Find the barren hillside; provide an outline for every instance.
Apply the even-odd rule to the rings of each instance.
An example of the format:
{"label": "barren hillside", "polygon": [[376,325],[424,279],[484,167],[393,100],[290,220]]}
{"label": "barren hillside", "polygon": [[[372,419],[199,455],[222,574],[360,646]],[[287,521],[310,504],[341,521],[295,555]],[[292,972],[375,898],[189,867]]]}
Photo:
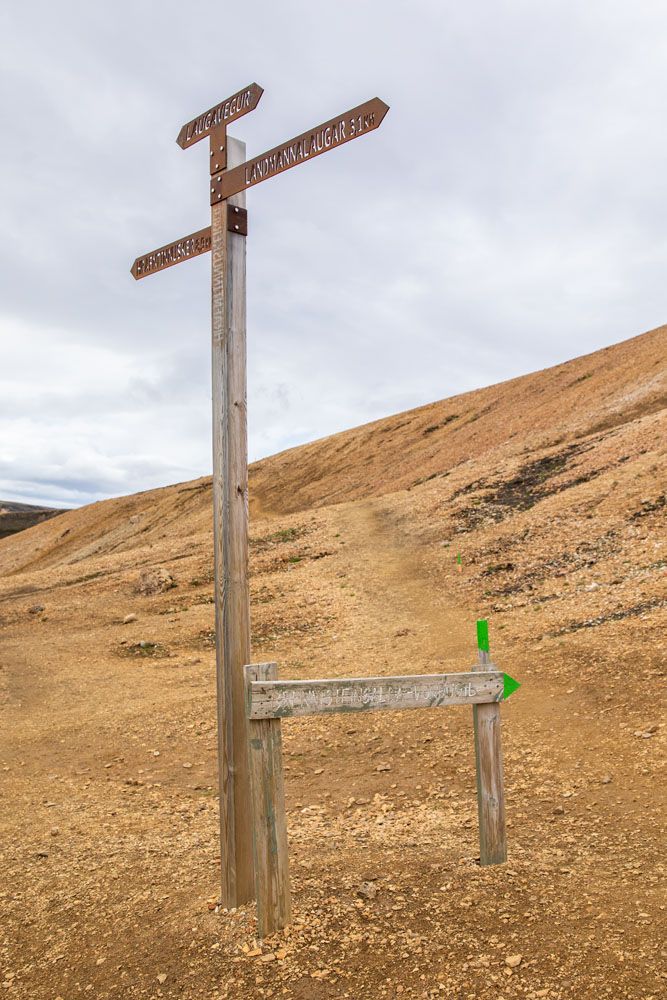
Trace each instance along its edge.
{"label": "barren hillside", "polygon": [[[69,1000],[73,997],[342,998],[515,998],[655,1000],[664,993],[664,634],[667,603],[665,533],[667,327],[565,364],[399,415],[263,460],[251,469],[251,589],[254,660],[276,660],[284,677],[417,673],[466,668],[474,656],[474,618],[489,617],[493,659],[523,684],[502,712],[511,861],[497,869],[479,868],[470,717],[465,709],[293,720],[283,725],[295,923],[286,935],[257,946],[252,906],[228,915],[218,908],[210,484],[207,479],[92,505],[0,541],[0,689],[3,705],[0,911],[2,916],[0,954],[7,996]],[[163,574],[153,593],[141,571],[157,569]]]}
{"label": "barren hillside", "polygon": [[0,500],[0,539],[4,538],[33,526],[61,513],[61,510],[17,502]]}
{"label": "barren hillside", "polygon": [[[250,470],[251,517],[282,514],[420,487],[425,484],[452,475],[475,481],[478,473],[506,463],[522,468],[524,455],[548,455],[555,470],[572,465],[581,452],[594,452],[627,431],[664,414],[667,403],[667,326],[558,366],[402,413],[287,451],[255,463]],[[169,530],[181,537],[207,530],[210,520],[210,478],[94,504],[68,514],[49,527],[0,547],[0,572],[9,573],[28,567],[38,568],[85,559],[92,553],[115,552],[169,538]]]}

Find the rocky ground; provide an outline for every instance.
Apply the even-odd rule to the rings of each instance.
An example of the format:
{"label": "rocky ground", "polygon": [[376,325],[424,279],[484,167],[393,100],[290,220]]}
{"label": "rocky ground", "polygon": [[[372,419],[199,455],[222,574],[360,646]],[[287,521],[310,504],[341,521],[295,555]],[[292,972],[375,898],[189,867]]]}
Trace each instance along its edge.
{"label": "rocky ground", "polygon": [[218,906],[218,872],[210,485],[206,479],[76,510],[0,543],[1,786],[0,981],[8,998],[350,998],[514,998],[659,1000],[667,984],[664,877],[664,640],[666,616],[664,363],[667,342],[664,329],[553,370],[396,417],[260,463],[252,477],[251,590],[254,660],[276,660],[284,678],[460,671],[475,661],[475,618],[489,617],[493,660],[523,684],[502,710],[509,846],[509,863],[492,869],[479,867],[471,715],[467,708],[298,719],[283,723],[294,920],[285,933],[258,943],[252,905],[227,913]]}

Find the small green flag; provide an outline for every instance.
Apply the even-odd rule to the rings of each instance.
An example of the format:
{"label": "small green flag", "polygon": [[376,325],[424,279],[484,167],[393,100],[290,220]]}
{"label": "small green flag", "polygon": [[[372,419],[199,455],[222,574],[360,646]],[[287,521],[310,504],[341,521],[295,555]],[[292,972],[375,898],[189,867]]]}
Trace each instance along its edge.
{"label": "small green flag", "polygon": [[509,675],[505,673],[503,675],[503,700],[506,700],[522,685]]}
{"label": "small green flag", "polygon": [[478,649],[486,652],[490,652],[489,640],[488,620],[485,619],[481,620],[477,620],[476,624],[477,630],[477,637]]}
{"label": "small green flag", "polygon": [[460,553],[457,553],[457,560],[458,564],[462,564],[462,560],[461,555]]}

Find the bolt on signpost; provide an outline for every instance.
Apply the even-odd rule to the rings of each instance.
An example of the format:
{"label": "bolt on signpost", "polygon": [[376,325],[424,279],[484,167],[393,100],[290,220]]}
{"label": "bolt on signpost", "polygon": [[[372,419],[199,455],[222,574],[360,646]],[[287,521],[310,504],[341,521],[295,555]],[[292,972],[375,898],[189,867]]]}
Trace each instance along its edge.
{"label": "bolt on signpost", "polygon": [[[292,139],[245,163],[245,144],[227,136],[227,125],[255,109],[264,91],[254,83],[183,126],[176,140],[183,150],[209,137],[211,226],[137,258],[130,271],[137,280],[211,250],[213,435],[213,485],[217,702],[221,871],[221,899],[225,907],[234,907],[253,898],[257,881],[253,852],[260,802],[253,807],[249,761],[248,722],[245,703],[244,667],[250,662],[250,627],[248,573],[248,504],[246,394],[246,293],[245,272],[247,223],[245,189],[373,130],[380,125],[389,107],[377,97]],[[278,918],[281,926],[289,917],[289,905],[281,909]]]}

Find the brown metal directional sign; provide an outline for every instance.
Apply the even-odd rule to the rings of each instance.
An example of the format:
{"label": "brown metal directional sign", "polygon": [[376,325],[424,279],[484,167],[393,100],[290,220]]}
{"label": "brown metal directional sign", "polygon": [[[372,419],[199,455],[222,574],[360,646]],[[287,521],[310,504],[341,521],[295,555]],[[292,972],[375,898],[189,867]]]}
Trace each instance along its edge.
{"label": "brown metal directional sign", "polygon": [[245,189],[379,127],[388,109],[387,105],[377,97],[310,130],[239,166],[221,173],[211,178],[211,204],[215,204]]}
{"label": "brown metal directional sign", "polygon": [[153,251],[135,260],[131,269],[132,276],[137,280],[211,250],[211,231],[208,227]]}
{"label": "brown metal directional sign", "polygon": [[227,124],[255,109],[263,93],[263,89],[254,83],[218,104],[182,127],[176,141],[183,149],[187,148],[210,134],[214,129]]}
{"label": "brown metal directional sign", "polygon": [[[135,279],[140,279],[211,250],[211,226],[151,252],[136,259],[132,265],[131,272]],[[227,219],[227,230],[247,237],[247,213],[245,209],[232,206],[228,206]]]}

